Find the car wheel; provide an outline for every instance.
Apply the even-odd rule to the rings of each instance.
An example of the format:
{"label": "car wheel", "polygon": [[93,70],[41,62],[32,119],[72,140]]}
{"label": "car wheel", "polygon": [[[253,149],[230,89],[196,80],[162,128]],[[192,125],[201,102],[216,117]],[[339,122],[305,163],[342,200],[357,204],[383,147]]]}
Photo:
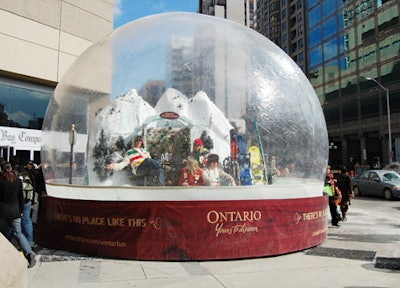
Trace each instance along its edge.
{"label": "car wheel", "polygon": [[383,193],[385,199],[387,200],[391,200],[393,197],[391,190],[386,188]]}
{"label": "car wheel", "polygon": [[358,186],[354,186],[353,189],[354,197],[357,197],[361,195],[361,193]]}

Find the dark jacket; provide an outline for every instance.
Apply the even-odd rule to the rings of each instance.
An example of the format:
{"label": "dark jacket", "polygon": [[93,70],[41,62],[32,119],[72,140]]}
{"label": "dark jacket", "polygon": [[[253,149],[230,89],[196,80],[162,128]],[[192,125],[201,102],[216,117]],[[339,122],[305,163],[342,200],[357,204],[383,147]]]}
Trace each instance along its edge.
{"label": "dark jacket", "polygon": [[9,182],[4,176],[0,176],[0,218],[7,219],[15,219],[20,217],[23,209],[24,203],[22,187],[22,183],[20,179],[16,178],[13,182]]}
{"label": "dark jacket", "polygon": [[351,177],[346,174],[342,174],[338,177],[337,184],[337,185],[341,192],[342,196],[342,200],[345,202],[349,201],[349,198],[352,192],[351,181]]}

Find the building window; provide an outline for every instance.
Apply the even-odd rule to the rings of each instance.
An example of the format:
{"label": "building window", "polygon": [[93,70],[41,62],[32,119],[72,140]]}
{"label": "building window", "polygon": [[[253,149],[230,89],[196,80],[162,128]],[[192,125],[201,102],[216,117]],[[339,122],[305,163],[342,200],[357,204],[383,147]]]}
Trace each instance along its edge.
{"label": "building window", "polygon": [[304,47],[304,39],[302,38],[301,37],[298,41],[298,47],[300,48]]}
{"label": "building window", "polygon": [[328,16],[333,14],[336,10],[336,1],[328,0],[324,0],[322,4],[322,12],[323,18],[329,17]]}
{"label": "building window", "polygon": [[334,35],[338,30],[336,25],[336,21],[335,17],[332,17],[326,21],[324,21],[323,28],[323,33],[324,39],[327,39]]}
{"label": "building window", "polygon": [[297,13],[297,22],[301,22],[303,17],[302,18],[302,13],[301,11],[298,15]]}
{"label": "building window", "polygon": [[333,107],[335,108],[325,109],[324,110],[325,117],[327,124],[329,124],[338,123],[340,120],[340,114],[339,107]]}
{"label": "building window", "polygon": [[307,2],[308,8],[310,8],[314,6],[315,4],[319,3],[320,0],[308,0]]}
{"label": "building window", "polygon": [[308,44],[309,42],[309,47],[312,47],[321,42],[321,27],[319,26],[317,26],[309,32],[309,37]]}
{"label": "building window", "polygon": [[299,62],[303,62],[304,60],[304,52],[300,52],[298,56],[298,58]]}
{"label": "building window", "polygon": [[374,98],[367,99],[363,99],[361,102],[361,117],[362,119],[371,117],[372,116],[378,116],[379,114],[379,99],[378,97],[374,97]]}
{"label": "building window", "polygon": [[352,102],[342,106],[342,121],[347,121],[356,120],[358,117],[358,107],[356,102]]}
{"label": "building window", "polygon": [[302,35],[303,33],[303,25],[299,25],[298,28],[298,35]]}
{"label": "building window", "polygon": [[302,0],[298,0],[297,3],[297,9],[303,8],[302,7]]}
{"label": "building window", "polygon": [[324,43],[324,59],[326,60],[334,57],[338,55],[338,52],[337,41],[338,40],[334,39],[328,42]]}
{"label": "building window", "polygon": [[318,45],[318,46],[310,50],[309,64],[310,68],[311,68],[321,63],[322,61],[322,49],[321,45]]}
{"label": "building window", "polygon": [[308,17],[308,27],[310,28],[314,26],[320,22],[321,21],[320,14],[320,6],[316,6],[316,7],[312,9],[309,13]]}
{"label": "building window", "polygon": [[50,99],[54,89],[48,87],[5,78],[0,78],[0,126],[5,126],[26,128],[37,129],[41,129],[44,116]]}

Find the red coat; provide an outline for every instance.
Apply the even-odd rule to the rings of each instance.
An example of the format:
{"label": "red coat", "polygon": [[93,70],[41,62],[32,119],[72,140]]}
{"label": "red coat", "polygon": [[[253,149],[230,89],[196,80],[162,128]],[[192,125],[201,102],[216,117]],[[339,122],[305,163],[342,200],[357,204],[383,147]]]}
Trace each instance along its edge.
{"label": "red coat", "polygon": [[186,182],[189,186],[203,186],[205,183],[203,177],[203,171],[200,169],[196,171],[193,174],[189,172],[187,168],[183,168],[181,171],[180,177],[177,185],[184,186],[183,184]]}

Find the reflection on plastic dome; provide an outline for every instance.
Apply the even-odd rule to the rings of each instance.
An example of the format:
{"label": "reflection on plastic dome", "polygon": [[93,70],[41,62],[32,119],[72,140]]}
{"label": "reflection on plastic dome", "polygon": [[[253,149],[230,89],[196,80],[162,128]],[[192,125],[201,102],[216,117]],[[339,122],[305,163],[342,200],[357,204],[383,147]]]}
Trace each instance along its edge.
{"label": "reflection on plastic dome", "polygon": [[304,74],[286,54],[266,38],[254,31],[236,23],[214,17],[189,13],[166,13],[140,19],[118,29],[102,41],[89,48],[76,62],[58,85],[48,108],[43,125],[44,137],[42,152],[42,163],[49,164],[44,172],[48,184],[58,184],[105,187],[114,186],[126,187],[185,186],[245,186],[267,190],[271,187],[295,183],[318,183],[322,186],[328,151],[327,135],[325,121],[317,96]]}

